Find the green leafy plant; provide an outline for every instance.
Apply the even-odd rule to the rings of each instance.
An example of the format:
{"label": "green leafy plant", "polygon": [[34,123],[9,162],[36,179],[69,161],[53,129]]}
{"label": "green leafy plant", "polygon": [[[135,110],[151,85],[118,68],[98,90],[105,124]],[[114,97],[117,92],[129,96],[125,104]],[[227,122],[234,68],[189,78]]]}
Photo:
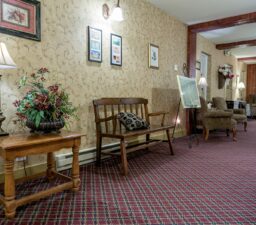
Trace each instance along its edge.
{"label": "green leafy plant", "polygon": [[60,84],[56,84],[46,87],[45,88],[46,76],[50,71],[46,68],[41,68],[35,73],[33,73],[29,76],[24,76],[20,79],[19,86],[20,89],[29,88],[24,97],[20,100],[15,100],[14,105],[17,109],[17,115],[22,122],[31,121],[35,123],[37,128],[41,122],[52,122],[57,120],[61,120],[65,121],[72,117],[76,117],[76,108],[72,104],[69,99],[69,95],[62,89]]}

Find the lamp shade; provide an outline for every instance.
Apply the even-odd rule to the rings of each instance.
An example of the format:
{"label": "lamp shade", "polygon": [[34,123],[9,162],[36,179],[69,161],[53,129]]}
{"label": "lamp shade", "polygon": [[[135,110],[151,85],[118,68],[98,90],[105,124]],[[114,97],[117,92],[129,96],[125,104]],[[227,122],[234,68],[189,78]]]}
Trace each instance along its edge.
{"label": "lamp shade", "polygon": [[111,15],[111,19],[116,21],[120,22],[124,20],[123,15],[122,8],[121,10],[120,4],[120,0],[118,0],[117,4],[113,11]]}
{"label": "lamp shade", "polygon": [[240,82],[238,85],[238,89],[245,89],[245,86],[243,82]]}
{"label": "lamp shade", "polygon": [[208,86],[207,81],[205,77],[200,77],[200,79],[198,85],[203,88],[203,87],[207,87]]}
{"label": "lamp shade", "polygon": [[13,60],[9,54],[8,50],[7,49],[5,44],[1,42],[0,45],[0,69],[12,69],[17,67]]}
{"label": "lamp shade", "polygon": [[123,14],[122,10],[120,6],[116,6],[113,11],[111,15],[111,19],[116,21],[120,22],[124,20],[123,15]]}

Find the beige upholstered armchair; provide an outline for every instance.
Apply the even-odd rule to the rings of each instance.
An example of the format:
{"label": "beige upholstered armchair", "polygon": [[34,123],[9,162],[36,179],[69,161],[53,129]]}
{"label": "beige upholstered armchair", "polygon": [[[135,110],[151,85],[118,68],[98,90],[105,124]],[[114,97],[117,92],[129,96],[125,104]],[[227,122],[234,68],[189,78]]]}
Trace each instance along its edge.
{"label": "beige upholstered armchair", "polygon": [[248,103],[250,106],[250,108],[251,116],[254,117],[256,116],[256,94],[253,94],[249,95],[248,99]]}
{"label": "beige upholstered armchair", "polygon": [[233,118],[232,120],[233,113],[231,112],[227,112],[220,110],[213,110],[209,111],[207,107],[207,105],[205,101],[201,96],[200,99],[201,105],[200,114],[203,126],[203,130],[204,140],[208,140],[210,130],[222,129],[226,131],[227,131],[227,135],[229,135],[229,131],[233,131],[233,140],[236,141],[236,122]]}
{"label": "beige upholstered armchair", "polygon": [[220,110],[233,112],[233,119],[237,121],[237,123],[243,123],[244,125],[244,131],[246,131],[247,127],[247,118],[246,114],[245,109],[228,109],[227,106],[225,99],[221,97],[214,97],[213,100],[213,104],[216,109]]}

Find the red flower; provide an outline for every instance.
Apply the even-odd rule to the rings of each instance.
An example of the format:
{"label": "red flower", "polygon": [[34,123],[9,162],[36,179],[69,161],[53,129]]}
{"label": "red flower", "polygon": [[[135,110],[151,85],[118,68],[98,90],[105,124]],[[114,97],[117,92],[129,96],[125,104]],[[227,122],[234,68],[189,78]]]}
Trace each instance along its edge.
{"label": "red flower", "polygon": [[15,100],[13,103],[13,104],[15,107],[19,107],[20,103],[20,100]]}
{"label": "red flower", "polygon": [[16,115],[22,120],[26,120],[27,118],[25,115],[17,112]]}
{"label": "red flower", "polygon": [[49,86],[48,89],[53,92],[55,93],[58,92],[59,88],[59,87],[56,83],[55,85]]}
{"label": "red flower", "polygon": [[40,68],[38,71],[39,74],[48,73],[50,71],[46,68]]}
{"label": "red flower", "polygon": [[60,107],[62,104],[62,99],[61,98],[57,98],[56,103],[56,107]]}
{"label": "red flower", "polygon": [[26,103],[25,107],[26,109],[31,108],[31,105],[28,103]]}
{"label": "red flower", "polygon": [[36,98],[35,99],[35,104],[37,109],[42,110],[47,110],[49,107],[48,100],[48,96],[44,94],[37,94]]}

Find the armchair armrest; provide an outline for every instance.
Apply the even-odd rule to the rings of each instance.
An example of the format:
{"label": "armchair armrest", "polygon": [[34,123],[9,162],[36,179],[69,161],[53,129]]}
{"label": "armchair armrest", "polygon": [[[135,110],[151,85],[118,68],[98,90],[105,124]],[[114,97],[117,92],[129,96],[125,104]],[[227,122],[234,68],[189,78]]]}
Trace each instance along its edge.
{"label": "armchair armrest", "polygon": [[205,118],[221,118],[226,117],[226,118],[230,117],[231,118],[233,114],[232,112],[228,112],[219,110],[219,111],[210,112],[206,112],[204,115]]}
{"label": "armchair armrest", "polygon": [[245,110],[243,109],[233,109],[234,114],[245,114]]}
{"label": "armchair armrest", "polygon": [[233,110],[235,109],[227,109],[223,111],[228,112],[234,113],[233,112]]}
{"label": "armchair armrest", "polygon": [[166,114],[170,114],[170,112],[162,111],[159,112],[149,113],[148,114],[149,117],[161,116],[162,114],[161,126],[165,125],[164,124],[165,116]]}

